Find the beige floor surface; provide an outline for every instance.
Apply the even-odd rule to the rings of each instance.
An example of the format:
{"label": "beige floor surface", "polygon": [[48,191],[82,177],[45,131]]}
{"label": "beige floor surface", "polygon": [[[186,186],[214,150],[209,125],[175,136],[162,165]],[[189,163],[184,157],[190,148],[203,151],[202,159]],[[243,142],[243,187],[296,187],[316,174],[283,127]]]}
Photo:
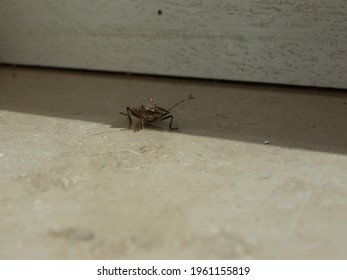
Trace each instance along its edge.
{"label": "beige floor surface", "polygon": [[[0,259],[269,259],[347,259],[347,94],[330,90],[320,90],[172,79],[92,73],[1,67],[0,72]],[[127,106],[134,106],[146,103],[145,97],[151,97],[161,106],[166,108],[191,94],[196,98],[178,106],[171,111],[174,116],[174,125],[180,128],[179,132],[169,132],[167,120],[138,132],[129,131],[126,117],[119,114]],[[138,127],[140,123],[134,122],[132,127]]]}

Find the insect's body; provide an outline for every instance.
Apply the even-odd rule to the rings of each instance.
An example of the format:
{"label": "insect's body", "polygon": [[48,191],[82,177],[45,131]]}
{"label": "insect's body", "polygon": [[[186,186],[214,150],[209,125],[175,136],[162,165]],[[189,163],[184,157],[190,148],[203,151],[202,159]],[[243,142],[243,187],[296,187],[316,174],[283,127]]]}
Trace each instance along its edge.
{"label": "insect's body", "polygon": [[143,105],[139,107],[132,108],[132,112],[133,114],[136,113],[136,115],[135,116],[140,119],[142,118],[145,122],[153,122],[161,119],[161,118],[166,116],[170,114],[170,112],[160,107],[154,106]]}
{"label": "insect's body", "polygon": [[141,120],[141,129],[145,128],[144,127],[144,123],[153,123],[153,122],[165,120],[171,118],[169,126],[170,131],[171,130],[176,130],[179,128],[172,128],[172,124],[173,118],[169,110],[181,103],[187,100],[192,99],[193,99],[193,97],[189,97],[188,99],[183,100],[179,102],[173,106],[168,110],[165,109],[157,106],[152,99],[148,99],[152,102],[152,105],[142,105],[137,107],[129,108],[131,107],[126,107],[127,113],[122,113],[121,111],[121,114],[127,115],[129,120],[129,128],[132,121],[130,115],[132,115],[137,118]]}

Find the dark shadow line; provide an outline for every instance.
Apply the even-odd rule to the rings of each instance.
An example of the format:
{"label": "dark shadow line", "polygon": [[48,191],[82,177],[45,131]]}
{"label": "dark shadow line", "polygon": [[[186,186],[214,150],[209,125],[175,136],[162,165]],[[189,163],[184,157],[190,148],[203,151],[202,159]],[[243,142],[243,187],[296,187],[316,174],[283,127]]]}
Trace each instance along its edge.
{"label": "dark shadow line", "polygon": [[59,72],[60,71],[66,73],[66,72],[75,73],[82,74],[80,73],[95,75],[100,74],[106,76],[120,76],[125,78],[129,78],[134,77],[137,79],[147,80],[151,79],[156,79],[157,83],[160,80],[166,82],[171,80],[176,82],[177,81],[187,81],[204,83],[209,84],[214,83],[228,86],[233,85],[248,86],[252,86],[257,88],[261,87],[268,88],[268,87],[282,89],[311,90],[318,94],[326,92],[328,90],[332,92],[341,93],[347,93],[347,89],[342,88],[328,87],[309,86],[303,85],[297,85],[281,83],[270,83],[251,81],[243,81],[222,79],[204,78],[171,75],[149,74],[137,72],[128,72],[105,70],[96,70],[81,68],[69,68],[53,66],[35,65],[16,64],[4,63],[0,63],[0,67],[6,67],[32,70],[53,71]]}

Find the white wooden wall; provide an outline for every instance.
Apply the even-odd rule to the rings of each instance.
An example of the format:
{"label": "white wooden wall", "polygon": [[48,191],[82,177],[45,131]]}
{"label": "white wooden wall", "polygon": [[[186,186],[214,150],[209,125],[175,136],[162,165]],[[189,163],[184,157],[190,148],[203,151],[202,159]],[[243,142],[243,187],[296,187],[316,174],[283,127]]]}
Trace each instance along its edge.
{"label": "white wooden wall", "polygon": [[166,75],[301,85],[347,88],[347,0],[97,0],[0,0],[0,62],[21,64],[118,71]]}

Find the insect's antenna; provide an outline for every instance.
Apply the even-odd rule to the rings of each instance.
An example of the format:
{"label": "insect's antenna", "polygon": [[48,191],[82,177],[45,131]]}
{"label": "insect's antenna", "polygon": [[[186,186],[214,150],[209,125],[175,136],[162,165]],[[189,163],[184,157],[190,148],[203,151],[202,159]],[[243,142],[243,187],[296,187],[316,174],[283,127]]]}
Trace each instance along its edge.
{"label": "insect's antenna", "polygon": [[182,100],[174,105],[168,109],[166,110],[169,111],[176,106],[188,100],[195,99],[193,98],[195,97],[191,96],[186,99]]}

